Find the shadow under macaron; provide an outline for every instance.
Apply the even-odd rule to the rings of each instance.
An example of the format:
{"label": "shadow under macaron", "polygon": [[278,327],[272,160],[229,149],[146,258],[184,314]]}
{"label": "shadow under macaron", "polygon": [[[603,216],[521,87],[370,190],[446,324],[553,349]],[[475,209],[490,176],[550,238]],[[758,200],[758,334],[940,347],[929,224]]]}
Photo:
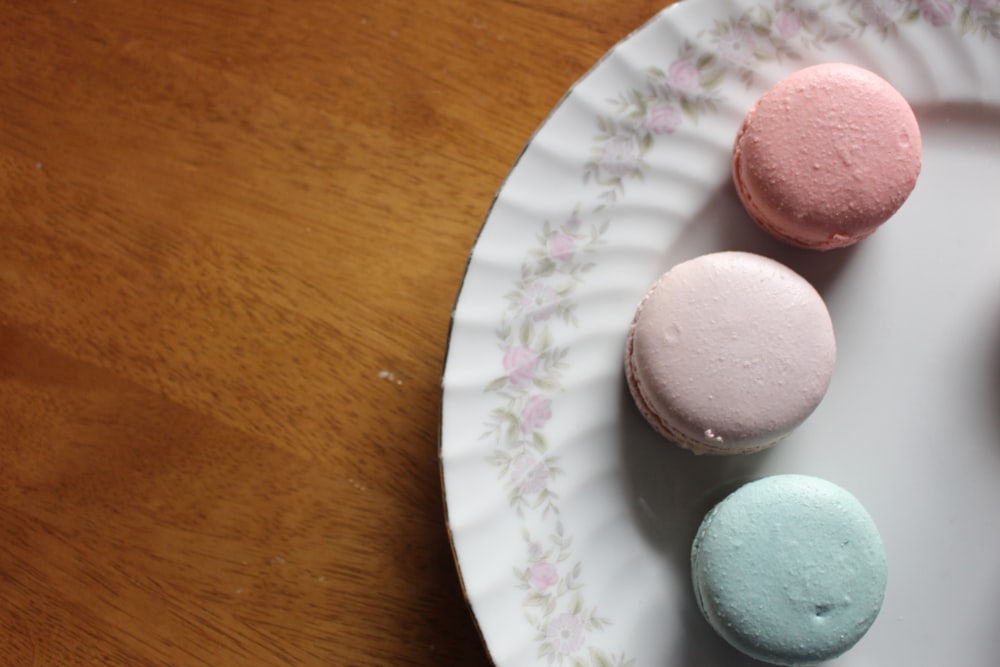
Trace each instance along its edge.
{"label": "shadow under macaron", "polygon": [[745,211],[731,179],[726,179],[709,198],[705,205],[687,226],[664,257],[662,265],[664,271],[679,263],[704,254],[726,251],[742,251],[765,256],[785,264],[812,284],[821,294],[834,283],[864,242],[840,249],[822,251],[799,248],[780,241],[761,229]]}
{"label": "shadow under macaron", "polygon": [[1000,451],[1000,293],[998,293],[993,334],[994,340],[992,351],[992,358],[987,366],[992,375],[990,385],[992,392],[989,401],[993,406],[992,413],[995,432],[994,443]]}
{"label": "shadow under macaron", "polygon": [[619,425],[623,464],[629,486],[628,503],[642,534],[670,567],[680,589],[688,591],[680,615],[683,625],[679,632],[680,640],[674,646],[675,656],[667,663],[692,667],[750,667],[764,664],[743,655],[719,637],[703,617],[697,605],[691,582],[690,556],[692,543],[703,518],[713,506],[742,485],[759,477],[761,467],[770,455],[771,449],[749,455],[696,455],[657,434],[637,409],[627,388],[622,387]]}

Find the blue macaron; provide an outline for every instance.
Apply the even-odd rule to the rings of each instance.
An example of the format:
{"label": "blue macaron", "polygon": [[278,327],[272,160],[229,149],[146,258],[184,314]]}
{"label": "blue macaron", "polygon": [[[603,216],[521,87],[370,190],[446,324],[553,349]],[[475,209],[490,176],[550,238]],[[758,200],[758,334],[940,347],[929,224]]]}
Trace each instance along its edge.
{"label": "blue macaron", "polygon": [[716,632],[737,649],[757,659],[779,665],[795,666],[812,665],[838,656],[853,647],[871,627],[881,608],[887,581],[887,560],[877,527],[860,502],[847,491],[827,481],[804,475],[775,475],[746,484],[720,502],[705,517],[693,543],[691,557],[693,584],[699,608]]}

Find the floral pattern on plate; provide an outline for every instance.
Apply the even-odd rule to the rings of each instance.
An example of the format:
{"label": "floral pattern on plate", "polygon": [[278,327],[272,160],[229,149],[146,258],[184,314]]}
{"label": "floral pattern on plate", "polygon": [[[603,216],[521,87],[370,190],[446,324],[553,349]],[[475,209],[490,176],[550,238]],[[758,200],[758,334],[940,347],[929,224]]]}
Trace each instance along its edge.
{"label": "floral pattern on plate", "polygon": [[584,166],[584,183],[595,183],[604,190],[598,194],[598,209],[623,197],[626,179],[644,177],[644,157],[654,146],[659,136],[672,134],[683,122],[697,122],[699,116],[716,111],[723,98],[719,88],[735,80],[748,87],[754,83],[755,68],[766,61],[801,60],[803,51],[822,51],[825,45],[847,39],[862,39],[873,33],[880,39],[892,38],[905,25],[923,20],[936,28],[958,28],[961,35],[1000,40],[1000,0],[843,0],[836,8],[845,13],[841,21],[831,22],[827,13],[835,10],[801,9],[794,0],[779,0],[773,4],[753,7],[740,15],[720,20],[697,35],[699,41],[683,43],[675,60],[665,66],[651,66],[647,71],[648,84],[645,89],[622,91],[615,100],[613,112],[598,118],[593,159]]}

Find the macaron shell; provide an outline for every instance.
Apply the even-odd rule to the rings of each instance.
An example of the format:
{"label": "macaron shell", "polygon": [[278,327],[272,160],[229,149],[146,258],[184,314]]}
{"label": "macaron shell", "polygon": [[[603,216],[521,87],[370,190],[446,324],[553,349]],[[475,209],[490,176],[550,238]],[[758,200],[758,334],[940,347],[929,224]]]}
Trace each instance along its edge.
{"label": "macaron shell", "polygon": [[746,484],[717,505],[705,518],[692,547],[692,577],[698,603],[706,619],[721,636],[738,649],[754,658],[781,665],[810,665],[833,658],[849,650],[866,634],[880,611],[886,587],[887,567],[884,550],[876,525],[858,500],[844,489],[824,480],[802,475],[778,475]]}
{"label": "macaron shell", "polygon": [[640,410],[657,431],[673,441],[701,453],[749,453],[772,445],[808,417],[824,396],[832,375],[837,350],[831,320],[822,298],[809,283],[779,262],[751,253],[725,252],[702,256],[680,264],[664,274],[644,298],[635,315],[626,348],[626,364],[629,386]]}
{"label": "macaron shell", "polygon": [[829,63],[802,69],[767,91],[749,113],[737,137],[733,157],[733,175],[737,191],[751,217],[767,231],[790,244],[823,250],[850,245],[870,235],[896,212],[914,189],[921,166],[921,133],[912,110],[903,96],[880,76],[851,64]]}

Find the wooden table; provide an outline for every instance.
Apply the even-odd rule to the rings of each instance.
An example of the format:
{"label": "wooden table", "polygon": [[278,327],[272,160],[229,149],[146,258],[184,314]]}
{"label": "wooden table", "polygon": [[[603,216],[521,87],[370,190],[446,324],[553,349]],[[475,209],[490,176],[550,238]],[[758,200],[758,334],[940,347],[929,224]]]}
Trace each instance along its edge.
{"label": "wooden table", "polygon": [[0,665],[489,665],[461,592],[443,519],[437,450],[441,376],[450,315],[470,249],[495,191],[524,144],[562,95],[607,49],[658,11],[664,2],[399,0],[265,1],[10,0],[0,13]]}

